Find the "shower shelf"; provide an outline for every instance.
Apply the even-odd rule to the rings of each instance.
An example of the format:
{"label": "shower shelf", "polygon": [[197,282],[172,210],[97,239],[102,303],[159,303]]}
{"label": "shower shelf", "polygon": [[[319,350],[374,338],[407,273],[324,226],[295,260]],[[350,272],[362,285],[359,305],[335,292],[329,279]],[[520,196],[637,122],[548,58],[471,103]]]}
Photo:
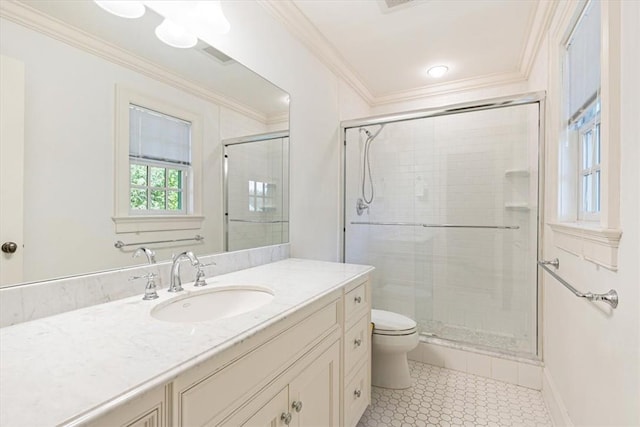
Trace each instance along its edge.
{"label": "shower shelf", "polygon": [[528,211],[531,210],[531,209],[528,203],[524,202],[512,202],[510,203],[505,203],[505,209],[510,210]]}
{"label": "shower shelf", "polygon": [[527,177],[531,174],[530,173],[528,169],[510,169],[505,171],[505,177]]}

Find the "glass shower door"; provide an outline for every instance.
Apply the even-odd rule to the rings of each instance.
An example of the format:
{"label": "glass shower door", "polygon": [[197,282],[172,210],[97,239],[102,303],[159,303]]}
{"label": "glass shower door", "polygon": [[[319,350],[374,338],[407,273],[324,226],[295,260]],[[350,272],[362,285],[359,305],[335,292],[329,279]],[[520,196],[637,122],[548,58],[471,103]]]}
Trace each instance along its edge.
{"label": "glass shower door", "polygon": [[[345,160],[345,261],[370,264],[376,267],[373,279],[373,307],[402,313],[417,321],[422,334],[516,354],[531,355],[537,352],[537,217],[538,103],[425,118],[386,124],[375,139],[368,144],[371,178],[364,174],[367,162],[363,155],[367,138],[377,132],[379,125],[348,129]],[[373,182],[374,201],[359,216],[356,208],[357,200],[362,197],[364,184],[366,196]]]}
{"label": "glass shower door", "polygon": [[252,135],[250,142],[239,140],[224,145],[225,171],[225,250],[231,251],[282,243],[289,241],[289,225],[288,221],[289,173],[289,138],[285,136],[275,137],[266,134],[262,140]]}

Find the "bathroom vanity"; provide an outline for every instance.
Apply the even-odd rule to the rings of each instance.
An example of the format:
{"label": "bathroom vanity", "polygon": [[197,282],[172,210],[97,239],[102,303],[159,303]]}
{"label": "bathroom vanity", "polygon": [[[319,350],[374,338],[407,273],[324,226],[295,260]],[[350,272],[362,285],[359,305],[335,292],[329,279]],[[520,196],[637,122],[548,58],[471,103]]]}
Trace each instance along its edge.
{"label": "bathroom vanity", "polygon": [[259,308],[230,317],[197,322],[169,321],[155,319],[150,313],[177,297],[161,289],[157,301],[144,301],[138,296],[90,307],[0,329],[1,351],[1,425],[190,426],[289,425],[355,426],[370,401],[370,328],[371,292],[368,277],[372,267],[295,259],[281,261],[210,278],[205,288],[194,288],[190,283],[178,298],[223,288],[252,287],[271,290],[274,299]]}

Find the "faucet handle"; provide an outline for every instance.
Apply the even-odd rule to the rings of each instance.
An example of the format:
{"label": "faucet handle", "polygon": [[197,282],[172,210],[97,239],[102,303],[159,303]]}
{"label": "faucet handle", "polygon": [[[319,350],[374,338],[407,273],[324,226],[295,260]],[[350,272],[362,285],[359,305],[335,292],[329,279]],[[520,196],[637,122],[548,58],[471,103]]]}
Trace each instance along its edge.
{"label": "faucet handle", "polygon": [[145,279],[152,280],[156,278],[157,276],[157,274],[151,272],[151,273],[146,274],[138,276],[131,276],[129,279],[129,281],[141,279]]}
{"label": "faucet handle", "polygon": [[197,270],[196,275],[196,279],[194,285],[196,287],[201,287],[207,285],[207,284],[204,278],[205,274],[203,270],[203,268],[208,266],[215,265],[217,264],[215,262],[211,262],[206,264],[198,263],[196,266]]}
{"label": "faucet handle", "polygon": [[157,293],[157,287],[154,280],[158,275],[152,272],[147,274],[139,276],[133,276],[129,278],[129,281],[140,279],[147,279],[147,283],[145,289],[145,293],[142,300],[151,300],[156,299],[159,297]]}

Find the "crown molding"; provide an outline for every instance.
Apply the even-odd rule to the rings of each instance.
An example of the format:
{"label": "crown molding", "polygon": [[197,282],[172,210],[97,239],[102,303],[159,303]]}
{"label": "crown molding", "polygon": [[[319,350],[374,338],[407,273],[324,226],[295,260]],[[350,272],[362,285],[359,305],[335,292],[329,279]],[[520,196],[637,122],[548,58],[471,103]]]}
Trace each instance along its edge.
{"label": "crown molding", "polygon": [[393,92],[376,98],[370,107],[376,107],[389,104],[419,99],[431,96],[446,94],[451,94],[501,85],[520,83],[526,82],[527,78],[518,71],[499,73],[430,85],[408,90]]}
{"label": "crown molding", "polygon": [[280,21],[293,36],[307,46],[312,53],[335,74],[347,82],[367,103],[371,104],[374,100],[374,96],[358,74],[338,52],[335,48],[296,6],[291,0],[258,0],[258,3]]}
{"label": "crown molding", "polygon": [[545,36],[549,30],[553,17],[558,5],[557,1],[542,0],[537,3],[536,8],[532,15],[528,28],[526,43],[523,49],[519,63],[519,67],[520,73],[528,79]]}
{"label": "crown molding", "polygon": [[325,65],[348,84],[372,107],[422,98],[447,93],[460,92],[500,85],[527,82],[536,57],[548,28],[557,5],[555,1],[541,0],[532,14],[528,27],[528,36],[519,61],[516,70],[512,71],[481,76],[425,86],[412,89],[376,95],[370,90],[358,74],[338,52],[335,48],[296,6],[291,0],[257,0],[261,5],[282,23],[293,36],[304,43]]}
{"label": "crown molding", "polygon": [[181,90],[197,97],[230,109],[265,124],[269,121],[266,115],[254,109],[191,81],[151,61],[142,58],[120,47],[105,41],[89,33],[51,17],[29,6],[10,0],[0,0],[0,17],[50,37],[91,54]]}

